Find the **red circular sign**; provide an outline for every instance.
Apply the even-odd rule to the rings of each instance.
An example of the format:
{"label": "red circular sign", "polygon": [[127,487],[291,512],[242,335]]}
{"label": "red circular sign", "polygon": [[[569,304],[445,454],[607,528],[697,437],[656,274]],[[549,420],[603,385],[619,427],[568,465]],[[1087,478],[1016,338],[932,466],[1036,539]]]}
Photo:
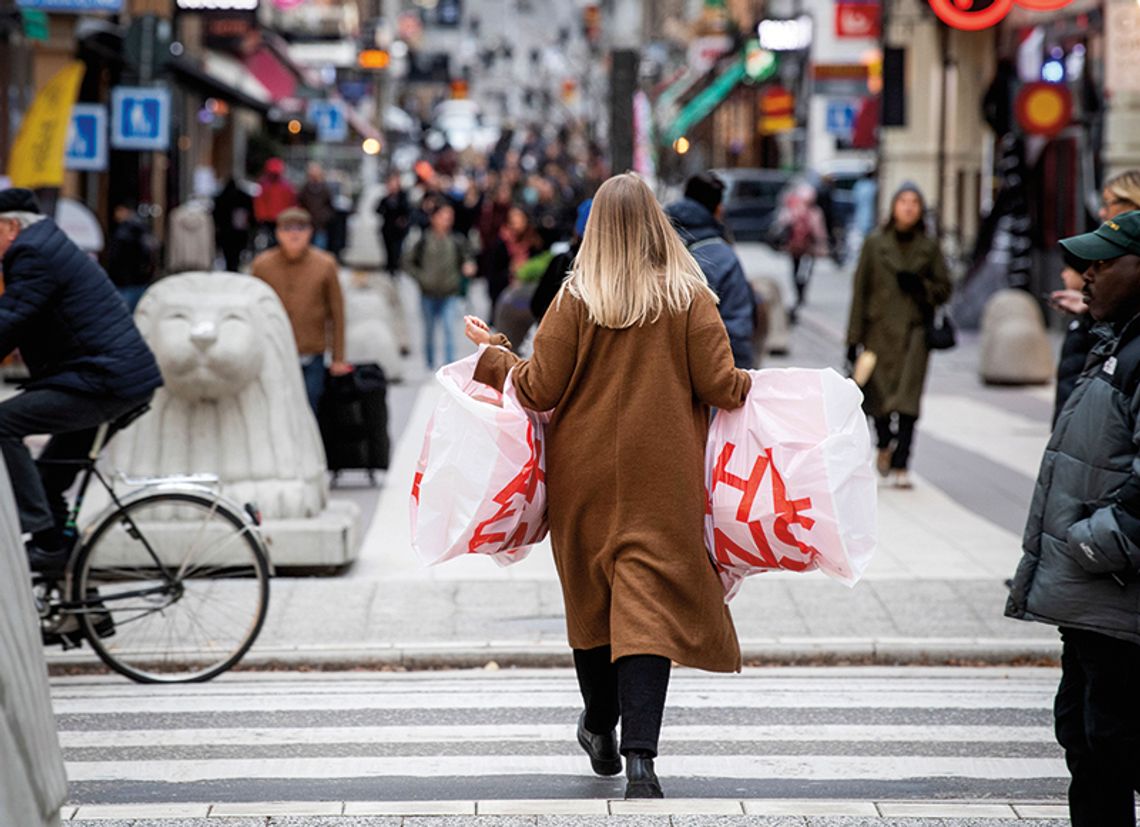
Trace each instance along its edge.
{"label": "red circular sign", "polygon": [[949,26],[966,31],[977,31],[996,25],[1008,15],[1014,4],[1014,0],[994,0],[988,5],[984,5],[984,0],[929,0],[930,6],[937,16]]}
{"label": "red circular sign", "polygon": [[1056,135],[1070,123],[1072,115],[1072,98],[1068,89],[1062,85],[1043,82],[1024,84],[1018,94],[1015,104],[1015,111],[1019,125],[1028,134],[1049,137]]}
{"label": "red circular sign", "polygon": [[1057,10],[1066,6],[1073,2],[1073,0],[1015,0],[1016,4],[1021,7],[1034,11],[1050,11]]}

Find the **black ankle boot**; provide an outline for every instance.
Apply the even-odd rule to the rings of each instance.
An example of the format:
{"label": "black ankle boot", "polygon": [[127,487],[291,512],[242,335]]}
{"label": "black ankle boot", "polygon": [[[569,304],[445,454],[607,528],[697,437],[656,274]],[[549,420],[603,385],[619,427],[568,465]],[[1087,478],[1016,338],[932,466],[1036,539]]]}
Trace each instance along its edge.
{"label": "black ankle boot", "polygon": [[593,770],[597,775],[610,776],[618,774],[623,770],[617,744],[616,730],[607,734],[599,735],[589,732],[585,727],[585,712],[582,712],[578,722],[577,733],[578,741],[590,759]]}
{"label": "black ankle boot", "polygon": [[627,785],[625,793],[625,799],[642,798],[664,798],[660,784],[654,770],[653,758],[644,753],[638,752],[632,752],[626,755],[626,765]]}

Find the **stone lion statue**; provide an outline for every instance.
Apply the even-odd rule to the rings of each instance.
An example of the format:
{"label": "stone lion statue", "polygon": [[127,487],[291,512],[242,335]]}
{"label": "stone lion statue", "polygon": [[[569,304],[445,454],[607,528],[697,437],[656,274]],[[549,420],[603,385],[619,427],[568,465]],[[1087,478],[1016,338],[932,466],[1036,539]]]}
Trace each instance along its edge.
{"label": "stone lion statue", "polygon": [[317,518],[329,503],[326,464],[319,432],[306,398],[290,323],[279,299],[270,287],[255,277],[224,273],[189,273],[163,279],[152,286],[142,298],[134,318],[154,352],[166,383],[155,395],[150,412],[112,442],[115,464],[130,477],[143,477],[185,473],[211,473],[220,477],[225,494],[240,502],[256,502],[266,520]]}

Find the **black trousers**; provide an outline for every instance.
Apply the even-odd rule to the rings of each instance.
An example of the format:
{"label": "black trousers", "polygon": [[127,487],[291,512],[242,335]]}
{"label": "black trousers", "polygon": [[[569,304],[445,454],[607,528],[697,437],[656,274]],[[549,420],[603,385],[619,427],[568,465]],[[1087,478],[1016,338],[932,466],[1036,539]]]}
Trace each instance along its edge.
{"label": "black trousers", "polygon": [[595,734],[610,733],[621,719],[620,753],[641,752],[656,757],[671,667],[670,659],[655,655],[631,655],[612,662],[611,646],[604,646],[587,650],[573,649],[575,667],[586,710],[585,728]]}
{"label": "black trousers", "polygon": [[1136,825],[1134,792],[1140,792],[1140,645],[1090,631],[1062,628],[1062,677],[1054,705],[1056,738],[1064,749],[1071,776],[1068,792],[1072,827],[1132,827]]}
{"label": "black trousers", "polygon": [[403,247],[405,241],[406,235],[381,235],[385,250],[385,268],[389,275],[395,276],[399,270]]}
{"label": "black trousers", "polygon": [[891,468],[897,470],[904,470],[908,468],[912,447],[917,417],[905,414],[896,414],[883,417],[878,417],[874,419],[879,449],[890,448],[893,442],[895,447],[892,455]]}
{"label": "black trousers", "polygon": [[31,389],[0,403],[0,446],[11,482],[23,532],[34,533],[62,526],[67,510],[63,495],[75,479],[78,469],[70,466],[37,465],[24,443],[24,437],[35,434],[55,434],[41,453],[41,459],[61,460],[82,458],[90,449],[97,426],[130,411],[144,403],[147,397],[125,400],[117,398],[94,396],[56,389]]}

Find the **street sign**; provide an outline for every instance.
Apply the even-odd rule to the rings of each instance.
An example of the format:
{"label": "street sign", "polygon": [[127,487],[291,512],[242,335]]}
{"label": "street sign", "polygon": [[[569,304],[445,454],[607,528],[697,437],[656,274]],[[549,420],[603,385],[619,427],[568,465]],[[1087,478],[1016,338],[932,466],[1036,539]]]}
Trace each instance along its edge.
{"label": "street sign", "polygon": [[310,119],[316,124],[318,140],[322,142],[342,142],[348,139],[348,126],[345,102],[337,100],[318,100],[309,102],[308,111]]}
{"label": "street sign", "polygon": [[826,132],[840,138],[849,139],[853,132],[858,102],[850,100],[828,100],[826,110]]}
{"label": "street sign", "polygon": [[112,90],[111,113],[111,144],[115,149],[164,151],[169,149],[171,108],[169,89],[153,87],[117,87]]}
{"label": "street sign", "polygon": [[70,170],[91,171],[105,171],[107,167],[108,152],[107,139],[107,108],[100,104],[76,104],[72,109],[65,159],[65,167]]}
{"label": "street sign", "polygon": [[17,6],[21,9],[33,9],[48,12],[81,14],[102,12],[117,13],[122,12],[123,0],[17,0]]}
{"label": "street sign", "polygon": [[844,0],[835,4],[835,14],[836,34],[837,38],[878,38],[881,33],[881,7],[880,3],[856,2],[848,2]]}

